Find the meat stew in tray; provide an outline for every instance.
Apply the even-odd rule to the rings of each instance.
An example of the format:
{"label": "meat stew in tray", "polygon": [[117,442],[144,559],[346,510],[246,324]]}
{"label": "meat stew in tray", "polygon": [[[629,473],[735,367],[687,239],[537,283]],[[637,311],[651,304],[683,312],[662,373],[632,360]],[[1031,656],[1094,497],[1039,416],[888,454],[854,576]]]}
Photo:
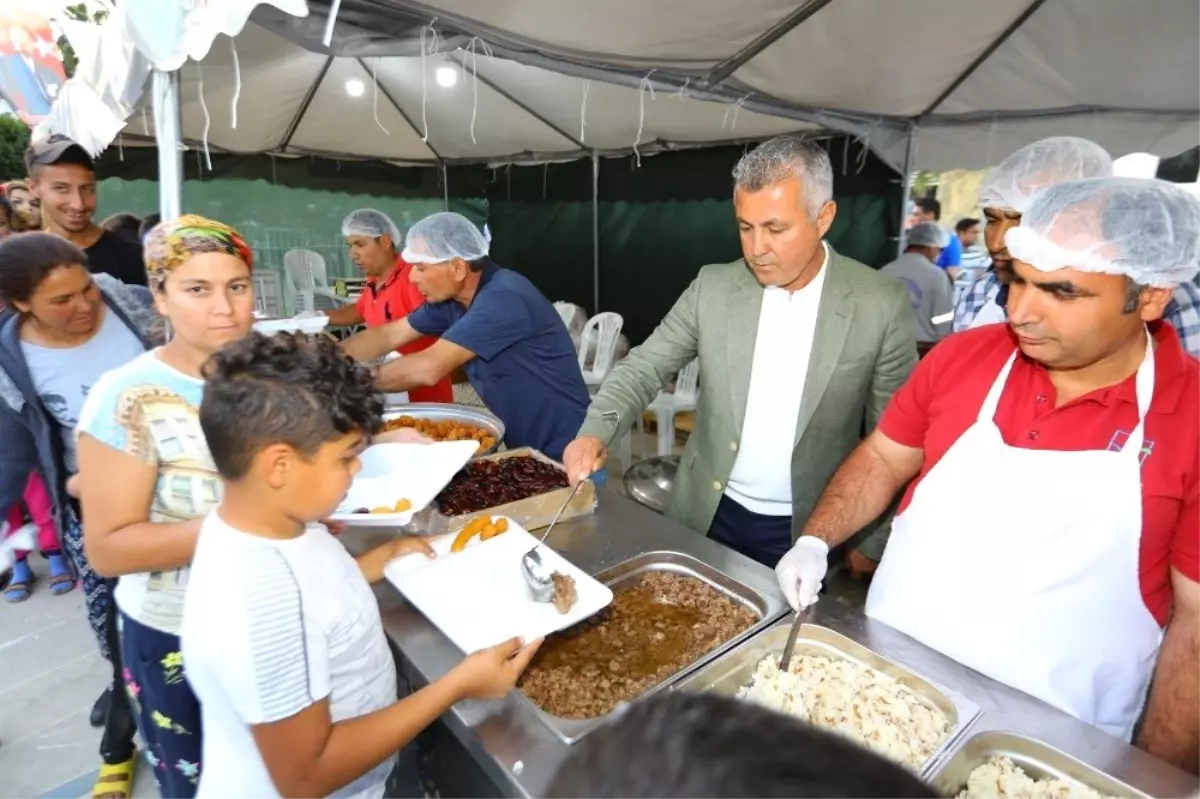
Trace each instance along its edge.
{"label": "meat stew in tray", "polygon": [[612,605],[591,618],[548,637],[518,683],[519,689],[547,714],[567,719],[591,719],[610,713],[619,703],[631,701],[759,622],[756,614],[701,580],[671,572],[651,571],[616,592]]}

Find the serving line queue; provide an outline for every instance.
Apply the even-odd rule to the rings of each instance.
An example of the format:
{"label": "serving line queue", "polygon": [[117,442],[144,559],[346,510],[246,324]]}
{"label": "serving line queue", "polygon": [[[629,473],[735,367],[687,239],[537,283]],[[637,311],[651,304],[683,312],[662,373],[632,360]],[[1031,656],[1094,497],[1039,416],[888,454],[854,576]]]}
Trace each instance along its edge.
{"label": "serving line queue", "polygon": [[[1200,723],[1197,690],[1200,525],[1199,368],[1161,316],[1177,285],[1194,279],[1200,264],[1200,203],[1170,183],[1106,177],[1051,186],[1034,198],[1023,220],[1003,236],[1015,261],[1007,321],[944,340],[918,367],[907,298],[896,283],[825,252],[820,240],[833,218],[819,149],[792,143],[789,156],[771,158],[765,179],[751,154],[738,166],[734,203],[746,259],[731,265],[704,268],[659,328],[612,371],[564,459],[572,480],[600,469],[607,454],[599,442],[612,433],[599,414],[612,409],[629,419],[664,377],[698,355],[705,375],[731,374],[701,386],[699,423],[685,450],[668,512],[694,530],[776,568],[781,587],[795,608],[815,602],[833,549],[874,526],[882,562],[868,595],[867,613],[989,676],[1018,688],[1128,741],[1144,709],[1138,744],[1195,772]],[[888,507],[907,484],[900,515],[891,520]],[[765,155],[782,146],[777,140],[754,151]],[[883,299],[863,308],[872,290]],[[801,310],[814,289],[821,299]]]}

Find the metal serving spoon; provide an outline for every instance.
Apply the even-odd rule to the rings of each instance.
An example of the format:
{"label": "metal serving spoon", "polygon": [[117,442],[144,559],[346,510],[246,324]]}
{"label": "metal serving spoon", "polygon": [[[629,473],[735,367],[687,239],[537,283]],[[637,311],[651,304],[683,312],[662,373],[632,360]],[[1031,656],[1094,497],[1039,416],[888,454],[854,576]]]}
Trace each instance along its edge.
{"label": "metal serving spoon", "polygon": [[815,602],[808,606],[797,611],[795,617],[793,624],[790,630],[780,662],[780,670],[784,672],[788,672],[788,667],[792,658],[799,631],[802,625],[808,621],[815,606]]}
{"label": "metal serving spoon", "polygon": [[[578,491],[584,481],[580,480],[575,485],[536,545],[522,556],[521,565],[522,575],[535,601],[548,603],[553,601],[555,591],[551,574],[542,561],[537,550],[544,542]],[[604,446],[605,451],[611,446],[617,434],[620,418],[616,411],[603,411],[602,417],[613,422],[613,431]]]}

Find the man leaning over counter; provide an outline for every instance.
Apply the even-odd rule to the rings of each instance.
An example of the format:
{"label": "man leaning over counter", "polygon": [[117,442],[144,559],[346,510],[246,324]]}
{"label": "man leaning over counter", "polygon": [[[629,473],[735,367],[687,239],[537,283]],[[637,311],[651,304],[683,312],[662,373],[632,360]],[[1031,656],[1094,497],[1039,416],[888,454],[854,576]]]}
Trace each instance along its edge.
{"label": "man leaning over counter", "polygon": [[741,159],[734,171],[734,207],[744,258],[729,264],[705,266],[650,337],[615,366],[592,401],[587,418],[563,459],[573,482],[601,468],[607,455],[601,443],[613,432],[601,413],[616,410],[624,433],[669,379],[694,358],[701,359],[697,425],[686,446],[667,513],[692,529],[771,567],[790,547],[836,466],[877,422],[889,398],[910,374],[917,360],[911,302],[902,284],[835,252],[823,239],[836,215],[831,164],[822,146],[793,135],[767,141]]}
{"label": "man leaning over counter", "polygon": [[[1151,753],[1196,773],[1200,729],[1200,364],[1184,352],[1174,328],[1159,321],[1176,284],[1193,279],[1200,268],[1200,202],[1172,183],[1111,177],[1058,184],[1037,195],[1006,241],[1013,267],[1006,324],[988,325],[953,336],[935,348],[891,402],[878,428],[840,467],[805,525],[804,535],[776,567],[781,587],[794,606],[812,603],[826,571],[826,552],[877,516],[911,480],[866,602],[866,614],[981,672],[1128,741],[1144,706],[1138,744]],[[998,486],[1008,492],[980,513],[977,494]]]}
{"label": "man leaning over counter", "polygon": [[[365,276],[366,284],[355,303],[331,310],[327,314],[331,325],[377,327],[404,317],[424,304],[424,297],[411,281],[412,266],[402,259],[397,249],[404,243],[399,231],[389,216],[375,209],[359,209],[350,213],[342,223],[342,231],[352,260]],[[428,386],[417,386],[408,392],[411,402],[453,403],[451,378],[447,375]],[[419,338],[398,348],[401,355],[411,355],[429,348],[437,342],[437,337],[428,336]]]}
{"label": "man leaning over counter", "polygon": [[437,383],[462,366],[479,397],[506,425],[504,441],[509,448],[530,446],[557,460],[584,418],[589,398],[570,335],[550,301],[523,275],[495,264],[489,257],[489,243],[466,217],[445,211],[420,220],[408,232],[402,258],[412,265],[411,279],[428,301],[401,319],[361,332],[343,342],[343,349],[358,360],[371,360],[427,335],[441,338],[428,348],[381,365],[376,382],[382,391],[399,392]]}

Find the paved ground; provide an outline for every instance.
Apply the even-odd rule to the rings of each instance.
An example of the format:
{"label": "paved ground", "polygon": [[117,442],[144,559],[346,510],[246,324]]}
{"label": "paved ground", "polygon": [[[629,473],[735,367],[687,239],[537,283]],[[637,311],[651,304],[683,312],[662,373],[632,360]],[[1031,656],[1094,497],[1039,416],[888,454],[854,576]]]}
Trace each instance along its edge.
{"label": "paved ground", "polygon": [[[42,582],[29,601],[11,606],[0,601],[0,770],[0,797],[78,796],[90,795],[91,776],[98,765],[99,731],[90,727],[87,718],[93,703],[105,686],[110,668],[100,656],[86,619],[82,593],[77,589],[63,596],[52,596],[45,583],[46,563],[36,556],[30,560]],[[143,781],[150,787],[150,796],[156,795],[152,779]],[[83,785],[70,784],[81,777]]]}

